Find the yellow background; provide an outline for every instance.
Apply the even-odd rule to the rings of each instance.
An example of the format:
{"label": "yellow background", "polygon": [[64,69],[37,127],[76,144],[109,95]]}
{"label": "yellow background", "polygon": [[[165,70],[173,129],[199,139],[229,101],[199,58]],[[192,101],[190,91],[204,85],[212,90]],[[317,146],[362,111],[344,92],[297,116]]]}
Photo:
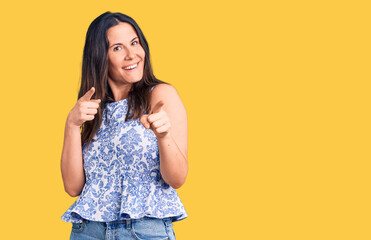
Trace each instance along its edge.
{"label": "yellow background", "polygon": [[154,71],[157,77],[174,85],[178,91],[187,110],[189,123],[189,174],[185,185],[177,190],[189,215],[187,219],[174,224],[177,239],[243,239],[260,240],[343,239],[356,240],[371,239],[370,178],[370,68],[371,64],[370,1],[193,1],[24,1],[0,3],[1,47],[1,165],[0,169],[1,209],[1,239],[68,239],[72,224],[63,222],[60,217],[76,199],[64,192],[60,169],[60,161],[66,116],[77,101],[83,48],[86,32],[90,22],[105,11],[122,12],[134,18],[142,29],[149,43]]}

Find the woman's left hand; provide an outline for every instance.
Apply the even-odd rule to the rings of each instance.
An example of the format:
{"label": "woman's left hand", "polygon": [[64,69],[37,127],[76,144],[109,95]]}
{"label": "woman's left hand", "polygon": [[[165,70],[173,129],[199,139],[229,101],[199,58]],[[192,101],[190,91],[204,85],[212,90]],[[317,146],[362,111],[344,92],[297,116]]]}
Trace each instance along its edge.
{"label": "woman's left hand", "polygon": [[151,112],[150,114],[143,115],[140,119],[140,121],[145,128],[147,129],[151,129],[158,139],[159,139],[170,136],[170,126],[171,128],[170,120],[166,112],[163,108],[164,103],[160,101],[154,108]]}

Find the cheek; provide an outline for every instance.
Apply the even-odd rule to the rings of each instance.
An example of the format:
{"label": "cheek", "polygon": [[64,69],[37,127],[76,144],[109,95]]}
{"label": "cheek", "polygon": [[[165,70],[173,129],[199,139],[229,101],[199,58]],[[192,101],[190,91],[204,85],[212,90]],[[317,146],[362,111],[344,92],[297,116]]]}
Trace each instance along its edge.
{"label": "cheek", "polygon": [[145,52],[143,48],[141,48],[138,54],[139,55],[141,56],[144,61],[145,56]]}
{"label": "cheek", "polygon": [[108,72],[110,76],[114,76],[118,74],[119,72],[118,66],[111,63],[109,63],[108,68]]}
{"label": "cheek", "polygon": [[111,58],[108,63],[109,64],[108,69],[112,71],[117,71],[118,68],[121,68],[120,61],[118,59],[112,58]]}

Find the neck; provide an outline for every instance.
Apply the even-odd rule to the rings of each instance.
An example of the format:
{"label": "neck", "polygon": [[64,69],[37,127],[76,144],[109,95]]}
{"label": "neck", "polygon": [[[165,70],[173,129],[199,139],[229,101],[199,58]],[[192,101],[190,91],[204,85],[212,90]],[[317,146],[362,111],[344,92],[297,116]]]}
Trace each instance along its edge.
{"label": "neck", "polygon": [[108,83],[112,91],[115,101],[119,101],[128,98],[129,91],[131,90],[132,84],[133,83],[125,84],[117,84],[117,82],[112,81],[109,77],[108,82]]}

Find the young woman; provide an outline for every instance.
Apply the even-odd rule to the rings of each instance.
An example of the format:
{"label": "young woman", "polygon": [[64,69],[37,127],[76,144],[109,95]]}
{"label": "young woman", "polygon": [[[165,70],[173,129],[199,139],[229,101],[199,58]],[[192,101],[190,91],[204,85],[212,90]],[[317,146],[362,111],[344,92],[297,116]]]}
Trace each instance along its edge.
{"label": "young woman", "polygon": [[61,170],[65,191],[72,197],[80,196],[61,217],[63,221],[72,223],[71,239],[175,239],[172,222],[184,219],[188,216],[175,190],[184,184],[188,172],[187,153],[188,143],[187,117],[185,108],[175,88],[169,84],[159,80],[153,74],[148,43],[137,23],[130,17],[121,13],[106,12],[95,19],[91,24],[87,32],[83,56],[81,85],[77,102],[67,117],[61,161]]}

